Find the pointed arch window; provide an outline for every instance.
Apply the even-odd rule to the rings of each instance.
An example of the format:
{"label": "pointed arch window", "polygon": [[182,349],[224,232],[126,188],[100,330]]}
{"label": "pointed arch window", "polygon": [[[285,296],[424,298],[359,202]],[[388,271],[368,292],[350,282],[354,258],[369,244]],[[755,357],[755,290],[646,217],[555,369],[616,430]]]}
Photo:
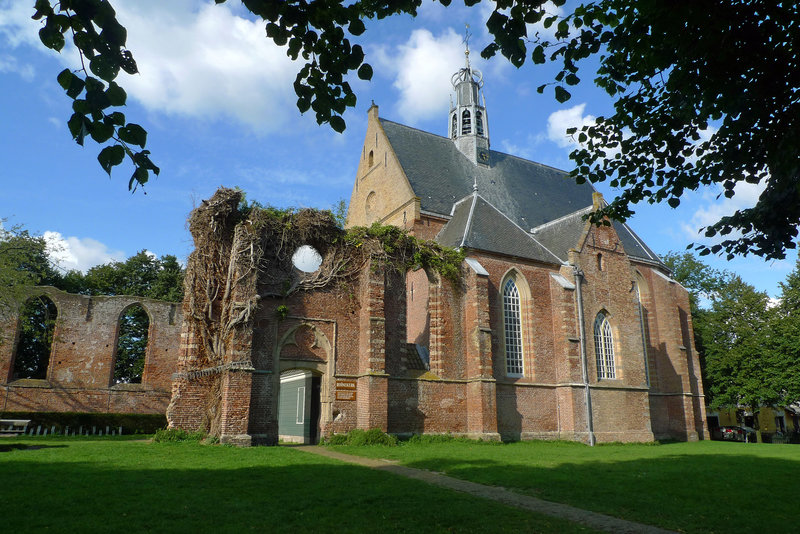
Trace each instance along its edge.
{"label": "pointed arch window", "polygon": [[477,135],[482,136],[484,135],[483,116],[482,112],[480,111],[476,111],[476,129]]}
{"label": "pointed arch window", "polygon": [[598,379],[613,379],[616,377],[615,368],[615,360],[612,331],[610,323],[605,313],[602,312],[597,315],[594,325],[594,333],[595,349],[597,364],[597,371]]}
{"label": "pointed arch window", "polygon": [[511,277],[504,283],[502,294],[505,350],[506,364],[506,374],[509,376],[515,376],[519,377],[523,376],[523,358],[521,320],[521,303],[519,290],[513,278]]}
{"label": "pointed arch window", "polygon": [[458,119],[457,112],[452,113],[451,128],[451,137],[455,139],[458,133]]}
{"label": "pointed arch window", "polygon": [[138,304],[133,304],[125,309],[120,317],[118,325],[118,338],[115,358],[113,384],[128,383],[134,384],[142,383],[143,373],[148,343],[150,320],[145,308]]}
{"label": "pointed arch window", "polygon": [[471,115],[468,109],[462,112],[462,123],[461,134],[466,135],[471,133]]}
{"label": "pointed arch window", "polygon": [[20,312],[19,331],[19,339],[15,353],[13,373],[13,379],[46,379],[50,360],[58,311],[54,302],[48,296],[42,295],[30,299],[24,304]]}

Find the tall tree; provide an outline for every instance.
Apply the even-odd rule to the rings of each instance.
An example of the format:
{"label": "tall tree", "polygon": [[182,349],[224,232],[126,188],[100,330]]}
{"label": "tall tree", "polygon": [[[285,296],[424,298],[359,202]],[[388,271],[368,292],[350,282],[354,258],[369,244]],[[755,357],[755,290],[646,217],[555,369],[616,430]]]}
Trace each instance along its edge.
{"label": "tall tree", "polygon": [[[704,387],[710,396],[712,408],[746,406],[756,415],[763,406],[781,404],[783,400],[781,378],[774,352],[770,348],[772,343],[770,328],[773,313],[769,306],[769,299],[766,293],[757,291],[735,274],[730,279],[721,293],[714,300],[700,327],[704,346],[705,366]],[[758,430],[758,417],[754,417],[757,432]]]}
{"label": "tall tree", "polygon": [[[696,246],[701,254],[724,252],[728,255],[754,253],[769,258],[781,258],[796,245],[800,215],[799,169],[796,154],[800,153],[800,74],[798,50],[800,7],[795,3],[764,0],[677,0],[672,2],[609,0],[581,3],[564,16],[548,13],[550,6],[563,6],[566,0],[486,0],[494,5],[485,25],[494,39],[481,53],[488,58],[499,52],[518,68],[529,58],[533,63],[558,62],[562,67],[551,84],[557,101],[566,102],[571,96],[566,87],[580,84],[585,59],[596,58],[597,71],[588,73],[597,85],[614,99],[614,113],[572,132],[582,146],[570,155],[577,165],[572,174],[579,181],[608,182],[624,190],[609,206],[590,214],[594,223],[602,224],[606,217],[623,220],[634,213],[631,205],[642,201],[679,204],[684,191],[718,184],[730,198],[739,182],[764,184],[765,190],[755,205],[728,215],[706,228],[706,236],[725,235],[721,244]],[[79,145],[89,136],[105,146],[97,157],[108,174],[127,157],[135,166],[128,188],[146,183],[150,173],[159,174],[145,147],[147,132],[119,111],[128,96],[115,81],[119,72],[137,73],[137,65],[126,45],[127,34],[108,0],[36,0],[33,18],[44,22],[39,37],[46,47],[61,51],[69,36],[82,56],[82,67],[76,71],[63,70],[57,80],[74,102],[68,128]],[[365,21],[403,13],[415,16],[423,0],[333,0],[312,3],[305,0],[242,0],[246,8],[266,22],[266,35],[293,59],[303,58],[294,84],[299,111],[313,110],[319,123],[327,123],[338,132],[345,130],[344,111],[356,105],[356,96],[345,76],[352,72],[367,81],[373,73],[360,44],[352,42],[366,31]],[[536,22],[554,30],[554,38],[528,33]],[[481,0],[464,0],[468,6]]]}
{"label": "tall tree", "polygon": [[780,393],[782,398],[780,404],[787,405],[800,402],[800,259],[794,269],[780,285],[782,290],[778,306],[776,308],[772,326],[771,347],[775,364],[775,371],[778,375]]}
{"label": "tall tree", "polygon": [[111,262],[90,268],[85,274],[73,271],[64,276],[62,288],[70,292],[94,295],[133,295],[169,301],[178,301],[183,299],[183,269],[174,255],[166,255],[158,258],[143,250],[130,257],[124,262]]}
{"label": "tall tree", "polygon": [[701,303],[708,303],[712,298],[717,297],[725,287],[732,274],[728,271],[715,269],[702,262],[690,252],[674,252],[670,251],[662,256],[662,260],[672,272],[672,277],[684,286],[689,293],[691,309],[693,316],[701,310]]}
{"label": "tall tree", "polygon": [[60,279],[60,274],[50,260],[47,249],[47,244],[43,237],[34,235],[19,226],[14,226],[9,229],[0,228],[0,312],[4,308],[15,308],[26,299],[31,288],[36,285],[57,285]]}

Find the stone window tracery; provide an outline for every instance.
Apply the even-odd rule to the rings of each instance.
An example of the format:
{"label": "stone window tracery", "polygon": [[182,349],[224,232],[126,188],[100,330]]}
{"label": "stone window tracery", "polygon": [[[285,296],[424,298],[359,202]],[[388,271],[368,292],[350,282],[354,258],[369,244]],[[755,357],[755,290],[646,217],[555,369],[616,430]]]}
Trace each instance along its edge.
{"label": "stone window tracery", "polygon": [[597,316],[594,323],[594,337],[598,379],[612,379],[616,378],[615,367],[615,360],[612,329],[609,321],[605,313],[601,312]]}
{"label": "stone window tracery", "polygon": [[505,348],[506,374],[510,376],[523,376],[523,357],[522,336],[521,303],[519,290],[513,277],[509,277],[503,285],[503,315]]}

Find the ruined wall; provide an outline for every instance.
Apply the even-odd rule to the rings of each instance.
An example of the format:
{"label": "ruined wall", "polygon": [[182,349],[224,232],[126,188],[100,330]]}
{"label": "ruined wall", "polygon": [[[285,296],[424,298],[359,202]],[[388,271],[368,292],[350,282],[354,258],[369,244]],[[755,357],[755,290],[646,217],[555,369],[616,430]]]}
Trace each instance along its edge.
{"label": "ruined wall", "polygon": [[[46,379],[14,379],[13,374],[15,353],[17,348],[19,322],[18,315],[10,314],[2,319],[3,342],[0,346],[0,407],[5,411],[104,412],[113,413],[163,413],[169,401],[172,375],[175,370],[179,349],[179,332],[182,322],[182,313],[178,304],[131,296],[87,296],[71,294],[49,287],[40,287],[33,296],[47,295],[56,306],[58,312]],[[113,384],[113,375],[120,316],[132,304],[139,304],[147,311],[149,318],[148,344],[141,384]]]}

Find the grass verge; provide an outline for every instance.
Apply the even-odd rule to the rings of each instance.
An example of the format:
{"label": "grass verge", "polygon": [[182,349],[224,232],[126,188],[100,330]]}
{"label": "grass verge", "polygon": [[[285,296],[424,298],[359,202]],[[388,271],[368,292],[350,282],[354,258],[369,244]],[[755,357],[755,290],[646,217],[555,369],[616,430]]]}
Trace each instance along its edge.
{"label": "grass verge", "polygon": [[150,442],[69,438],[4,439],[0,441],[0,500],[3,504],[3,530],[10,532],[95,532],[121,530],[128,532],[384,532],[588,532],[579,526],[556,519],[544,517],[386,473],[351,465],[282,447],[239,448],[201,445],[195,442]]}
{"label": "grass verge", "polygon": [[440,472],[455,477],[480,483],[505,487],[521,493],[630,520],[686,532],[796,532],[797,528],[790,496],[796,494],[800,469],[800,447],[789,445],[750,444],[705,441],[692,443],[604,445],[592,448],[572,442],[525,442],[505,444],[445,440],[441,442],[405,442],[396,447],[331,447],[344,453],[398,460],[403,465]]}

